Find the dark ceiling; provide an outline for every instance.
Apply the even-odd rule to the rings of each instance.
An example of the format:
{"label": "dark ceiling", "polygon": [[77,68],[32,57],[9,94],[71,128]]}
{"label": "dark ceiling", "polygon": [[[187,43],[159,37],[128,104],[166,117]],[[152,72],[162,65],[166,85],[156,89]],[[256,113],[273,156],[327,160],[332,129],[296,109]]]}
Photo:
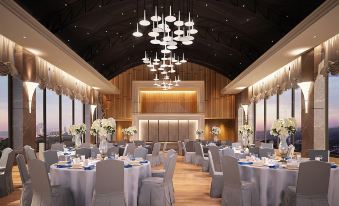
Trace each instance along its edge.
{"label": "dark ceiling", "polygon": [[144,6],[149,14],[154,14],[154,5],[158,5],[160,13],[166,7],[165,15],[167,14],[169,5],[173,5],[173,10],[176,14],[180,8],[183,16],[187,17],[188,10],[192,11],[196,27],[199,32],[195,36],[194,44],[189,46],[180,45],[176,53],[184,52],[189,61],[203,65],[215,70],[232,79],[238,75],[321,4],[324,0],[144,0],[55,0],[51,1],[41,0],[15,0],[19,4],[47,28],[68,45],[84,59],[108,79],[113,77],[126,70],[142,63],[141,59],[144,55],[145,50],[159,53],[161,47],[150,44],[151,37],[146,36],[148,29],[139,26],[145,35],[139,39],[131,35],[136,29],[136,21],[141,18]]}

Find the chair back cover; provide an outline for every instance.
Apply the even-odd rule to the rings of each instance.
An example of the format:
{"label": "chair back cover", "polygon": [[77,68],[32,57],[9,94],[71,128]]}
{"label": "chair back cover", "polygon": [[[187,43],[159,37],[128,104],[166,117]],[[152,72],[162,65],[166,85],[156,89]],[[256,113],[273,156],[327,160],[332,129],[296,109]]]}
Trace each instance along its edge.
{"label": "chair back cover", "polygon": [[231,148],[224,148],[222,151],[222,155],[224,156],[228,156],[235,157],[235,154],[233,149]]}
{"label": "chair back cover", "polygon": [[163,146],[163,150],[161,151],[166,152],[167,146],[167,142],[165,142]]}
{"label": "chair back cover", "polygon": [[203,153],[202,148],[200,142],[194,142],[194,149],[196,156],[203,157]]}
{"label": "chair back cover", "polygon": [[134,153],[135,148],[136,148],[134,143],[128,143],[125,148],[123,155],[124,156],[131,155],[135,154]]}
{"label": "chair back cover", "polygon": [[6,167],[8,156],[8,154],[12,151],[14,151],[10,148],[5,148],[2,152],[2,154],[0,160],[0,167]]}
{"label": "chair back cover", "polygon": [[80,155],[81,157],[81,155],[85,155],[85,158],[90,158],[91,156],[91,149],[89,148],[78,148],[80,149],[76,149],[76,155]]}
{"label": "chair back cover", "polygon": [[181,141],[178,141],[178,153],[179,155],[183,155],[183,146]]}
{"label": "chair back cover", "polygon": [[224,181],[224,185],[237,189],[241,189],[241,184],[240,173],[238,164],[238,160],[236,158],[229,156],[225,156],[221,158],[222,162],[223,173]]}
{"label": "chair back cover", "polygon": [[48,151],[44,151],[44,158],[46,165],[47,163],[48,168],[53,164],[58,162],[58,158],[57,151],[47,150]]}
{"label": "chair back cover", "polygon": [[37,159],[36,154],[33,148],[30,147],[32,146],[26,145],[24,147],[25,157],[26,155],[26,161],[28,162],[33,159]]}
{"label": "chair back cover", "polygon": [[148,153],[148,149],[145,148],[141,146],[140,146],[136,148],[134,152],[134,157],[137,158],[141,158],[146,159]]}
{"label": "chair back cover", "polygon": [[158,156],[160,151],[161,143],[159,142],[155,143],[154,143],[153,149],[152,152],[152,156]]}
{"label": "chair back cover", "polygon": [[327,197],[330,175],[331,166],[330,164],[318,161],[310,161],[306,162],[300,163],[298,176],[297,187],[297,195],[303,195],[307,196],[318,195],[324,195]]}
{"label": "chair back cover", "polygon": [[[99,155],[100,153],[100,152],[99,148],[95,147],[94,147],[92,148],[91,149],[91,156],[92,158],[96,158],[98,153]],[[108,153],[107,154],[108,156]]]}
{"label": "chair back cover", "polygon": [[167,151],[167,157],[164,161],[164,166],[163,164],[164,168],[165,169],[166,169],[169,161],[169,157],[177,153],[176,152],[174,149],[171,149]]}
{"label": "chair back cover", "polygon": [[32,206],[33,205],[39,205],[43,206],[52,205],[52,194],[51,189],[50,182],[46,168],[45,163],[42,161],[37,159],[33,159],[28,162],[29,173],[31,178],[31,182],[33,190]]}
{"label": "chair back cover", "polygon": [[216,146],[209,146],[209,152],[211,153],[212,159],[210,159],[212,165],[213,162],[214,171],[215,170],[216,172],[220,172],[222,171],[221,166],[220,156],[219,152],[219,148]]}
{"label": "chair back cover", "polygon": [[273,149],[273,143],[261,143],[260,146],[260,148],[264,148]]}
{"label": "chair back cover", "polygon": [[174,174],[174,173],[176,162],[177,155],[176,154],[172,154],[172,155],[168,157],[168,159],[167,168],[165,169],[164,180],[165,183],[171,184]]}
{"label": "chair back cover", "polygon": [[259,148],[259,158],[265,157],[269,157],[269,156],[274,154],[274,149],[264,148]]}
{"label": "chair back cover", "polygon": [[233,149],[235,147],[241,147],[241,143],[239,142],[236,142],[232,143],[232,145]]}
{"label": "chair back cover", "polygon": [[250,155],[251,154],[258,155],[259,157],[259,147],[250,147],[249,150]]}
{"label": "chair back cover", "polygon": [[80,148],[90,148],[91,146],[91,144],[89,143],[82,143],[80,146]]}
{"label": "chair back cover", "polygon": [[51,150],[60,151],[64,151],[64,144],[62,143],[55,143],[51,145]]}
{"label": "chair back cover", "polygon": [[309,156],[310,160],[315,160],[316,157],[322,157],[321,161],[328,162],[329,156],[329,151],[327,150],[316,150],[310,149],[309,152]]}
{"label": "chair back cover", "polygon": [[119,154],[119,148],[115,146],[108,148],[107,153],[108,156],[113,156],[111,155]]}
{"label": "chair back cover", "polygon": [[19,171],[22,183],[23,184],[25,183],[30,179],[28,171],[26,165],[25,159],[23,155],[22,154],[18,154],[16,157],[16,159],[18,166]]}
{"label": "chair back cover", "polygon": [[145,141],[141,140],[134,140],[136,141],[132,141],[134,142],[136,146],[145,146]]}
{"label": "chair back cover", "polygon": [[185,142],[181,142],[182,144],[183,149],[184,153],[185,156],[187,153]]}
{"label": "chair back cover", "polygon": [[216,172],[214,162],[213,156],[211,152],[211,150],[209,150],[208,153],[208,157],[210,161],[211,171],[212,171],[212,175],[215,175]]}

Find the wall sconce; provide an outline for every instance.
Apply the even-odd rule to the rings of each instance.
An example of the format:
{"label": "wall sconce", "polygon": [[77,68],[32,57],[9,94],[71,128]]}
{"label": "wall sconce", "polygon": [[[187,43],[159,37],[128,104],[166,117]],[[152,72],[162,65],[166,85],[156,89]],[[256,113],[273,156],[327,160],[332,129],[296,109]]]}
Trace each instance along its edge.
{"label": "wall sconce", "polygon": [[97,107],[97,105],[90,105],[91,113],[92,115],[92,119],[94,119],[94,115],[93,117],[94,113],[94,112]]}
{"label": "wall sconce", "polygon": [[309,97],[311,90],[311,88],[313,84],[313,82],[309,81],[308,82],[304,82],[298,83],[298,85],[301,89],[304,97],[305,105],[305,113],[308,113],[309,107]]}
{"label": "wall sconce", "polygon": [[245,115],[245,123],[247,123],[248,115],[248,105],[243,104],[241,105],[244,111]]}
{"label": "wall sconce", "polygon": [[26,88],[29,102],[29,113],[31,113],[32,101],[33,96],[36,88],[38,85],[38,83],[34,82],[24,82],[24,84]]}

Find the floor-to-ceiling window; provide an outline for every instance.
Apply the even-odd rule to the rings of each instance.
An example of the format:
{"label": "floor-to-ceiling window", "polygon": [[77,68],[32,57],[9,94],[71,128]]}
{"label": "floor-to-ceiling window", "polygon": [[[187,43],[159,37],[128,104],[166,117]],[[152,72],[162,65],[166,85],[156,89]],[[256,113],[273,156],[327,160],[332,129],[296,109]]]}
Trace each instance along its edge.
{"label": "floor-to-ceiling window", "polygon": [[265,137],[267,142],[270,142],[275,140],[277,138],[271,135],[270,134],[270,130],[273,123],[277,118],[277,95],[273,95],[275,96],[271,96],[266,99],[266,132]]}
{"label": "floor-to-ceiling window", "polygon": [[50,139],[50,141],[53,141],[58,138],[60,137],[59,128],[59,95],[57,95],[54,91],[48,90],[46,92],[46,112],[47,110],[46,119],[46,129],[47,127],[46,135],[47,139]]}
{"label": "floor-to-ceiling window", "polygon": [[339,76],[335,76],[329,75],[328,82],[328,132],[329,144],[329,148],[331,155],[339,156],[339,89],[338,91],[339,85]]}
{"label": "floor-to-ceiling window", "polygon": [[255,106],[256,110],[255,121],[256,125],[255,126],[255,140],[258,141],[264,141],[265,137],[265,127],[264,129],[265,123],[265,114],[264,116],[265,109],[264,104],[264,99],[262,99],[257,102]]}
{"label": "floor-to-ceiling window", "polygon": [[295,150],[299,152],[301,151],[302,138],[301,127],[301,97],[302,93],[300,88],[298,88],[294,90],[294,116],[296,120],[297,126],[296,130],[296,134],[294,136],[294,142]]}
{"label": "floor-to-ceiling window", "polygon": [[8,116],[8,110],[9,106],[8,101],[8,76],[0,76],[0,115],[1,113],[0,122],[0,145],[4,147],[9,146],[8,137],[9,137]]}
{"label": "floor-to-ceiling window", "polygon": [[44,134],[44,117],[43,119],[44,103],[43,96],[44,90],[43,90],[38,87],[37,87],[35,92],[36,102],[36,137],[39,138],[43,138]]}
{"label": "floor-to-ceiling window", "polygon": [[67,96],[62,96],[62,133],[61,131],[63,140],[70,138],[69,129],[70,125],[72,125],[72,121],[73,117],[72,118],[73,111],[72,104],[73,106],[72,100]]}
{"label": "floor-to-ceiling window", "polygon": [[279,95],[279,119],[287,118],[292,117],[292,89],[284,91]]}
{"label": "floor-to-ceiling window", "polygon": [[75,120],[75,124],[83,123],[83,104],[82,102],[78,100],[74,100],[74,113],[75,117],[74,118]]}

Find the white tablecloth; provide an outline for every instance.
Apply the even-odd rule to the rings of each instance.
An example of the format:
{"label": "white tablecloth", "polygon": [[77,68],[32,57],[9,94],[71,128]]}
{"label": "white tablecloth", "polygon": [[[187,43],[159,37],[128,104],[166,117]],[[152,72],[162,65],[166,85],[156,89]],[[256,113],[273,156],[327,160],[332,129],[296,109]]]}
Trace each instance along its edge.
{"label": "white tablecloth", "polygon": [[[96,170],[86,170],[62,168],[58,168],[52,165],[50,171],[50,177],[52,185],[59,185],[70,188],[73,193],[75,201],[75,206],[90,206],[92,202],[92,198],[95,182],[95,178]],[[134,166],[130,168],[125,168],[124,173],[125,197],[127,206],[137,206],[138,194],[138,190],[141,185],[141,180],[146,177],[151,177],[151,167],[149,163],[139,166]],[[112,175],[114,175],[114,171],[112,171]]]}
{"label": "white tablecloth", "polygon": [[[272,169],[265,167],[258,167],[242,165],[240,167],[240,171],[242,180],[254,182],[256,187],[255,191],[256,205],[261,206],[278,206],[281,202],[284,189],[288,186],[295,186],[297,182],[298,170],[278,169]],[[329,202],[330,206],[339,206],[339,168],[331,169],[330,183],[329,188]]]}

